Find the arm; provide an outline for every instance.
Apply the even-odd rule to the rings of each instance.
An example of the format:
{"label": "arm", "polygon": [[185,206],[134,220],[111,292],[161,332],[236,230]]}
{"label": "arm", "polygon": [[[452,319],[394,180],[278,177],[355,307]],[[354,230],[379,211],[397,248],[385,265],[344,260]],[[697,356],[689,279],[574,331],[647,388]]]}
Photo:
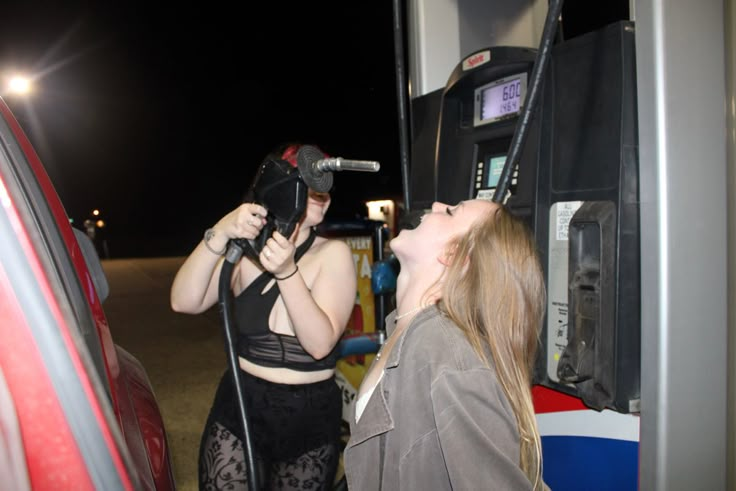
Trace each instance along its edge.
{"label": "arm", "polygon": [[[354,306],[357,286],[356,272],[351,250],[345,242],[338,240],[328,240],[318,253],[319,269],[310,289],[299,271],[291,275],[296,269],[293,259],[293,253],[284,237],[276,232],[267,243],[268,250],[273,251],[270,261],[260,254],[265,268],[273,272],[277,278],[286,278],[278,281],[280,291],[295,333],[305,350],[318,360],[327,356],[342,336]],[[291,261],[278,261],[281,254],[291,257]],[[279,265],[271,267],[275,263]]]}
{"label": "arm", "polygon": [[532,485],[519,466],[520,452],[516,418],[492,370],[484,369],[445,372],[432,383],[431,395],[440,444],[453,489],[488,489],[511,490],[532,489]]}
{"label": "arm", "polygon": [[[219,277],[222,266],[223,258],[215,253],[208,249],[207,245],[217,252],[225,249],[229,240],[235,238],[255,239],[265,223],[266,210],[262,206],[252,203],[247,203],[241,205],[218,221],[213,228],[214,234],[206,245],[202,240],[181,266],[174,279],[170,295],[171,308],[177,312],[195,314],[206,311],[217,301]],[[233,282],[238,278],[239,268],[235,268],[233,276]]]}

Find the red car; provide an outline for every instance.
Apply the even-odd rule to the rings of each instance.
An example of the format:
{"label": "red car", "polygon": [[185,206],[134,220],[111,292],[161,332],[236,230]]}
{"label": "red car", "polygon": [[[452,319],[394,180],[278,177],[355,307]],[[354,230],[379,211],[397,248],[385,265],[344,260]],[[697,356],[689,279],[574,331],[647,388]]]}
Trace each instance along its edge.
{"label": "red car", "polygon": [[71,226],[62,204],[40,160],[5,102],[0,99],[0,271],[0,488],[16,490],[175,490],[165,427],[146,372],[136,359],[113,342],[102,304],[109,290],[97,253],[87,235]]}

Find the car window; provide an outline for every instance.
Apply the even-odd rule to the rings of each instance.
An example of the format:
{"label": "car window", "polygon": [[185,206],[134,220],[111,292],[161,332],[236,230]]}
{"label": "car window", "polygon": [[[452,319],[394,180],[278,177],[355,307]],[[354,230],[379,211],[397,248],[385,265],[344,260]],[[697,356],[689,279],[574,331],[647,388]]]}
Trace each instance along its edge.
{"label": "car window", "polygon": [[70,325],[74,326],[86,348],[87,353],[100,381],[109,397],[110,391],[102,349],[93,316],[81,285],[54,217],[39,186],[24,154],[12,136],[9,128],[4,120],[0,119],[0,133],[3,137],[0,158],[3,162],[3,169],[10,172],[14,179],[5,181],[9,192],[15,199],[19,212],[23,213],[26,222],[34,225],[35,240],[38,250],[47,253],[40,256],[47,272],[52,272],[56,281],[55,293],[67,300],[64,304],[70,309],[64,313],[74,318]]}

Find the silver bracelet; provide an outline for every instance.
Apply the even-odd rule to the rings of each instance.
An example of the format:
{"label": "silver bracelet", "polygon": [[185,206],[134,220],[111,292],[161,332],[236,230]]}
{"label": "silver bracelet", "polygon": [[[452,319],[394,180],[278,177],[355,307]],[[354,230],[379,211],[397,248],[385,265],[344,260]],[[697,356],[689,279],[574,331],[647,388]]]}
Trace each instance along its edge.
{"label": "silver bracelet", "polygon": [[213,228],[209,228],[204,232],[203,242],[207,249],[214,254],[220,256],[224,255],[227,250],[227,246],[224,247],[223,250],[218,252],[211,247],[208,242],[212,238],[213,238],[216,232]]}

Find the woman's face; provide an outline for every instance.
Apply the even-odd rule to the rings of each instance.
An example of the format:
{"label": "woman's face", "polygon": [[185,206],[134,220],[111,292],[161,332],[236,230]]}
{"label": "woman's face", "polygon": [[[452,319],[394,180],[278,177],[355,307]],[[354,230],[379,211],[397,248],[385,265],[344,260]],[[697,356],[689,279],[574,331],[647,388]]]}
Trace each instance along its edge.
{"label": "woman's face", "polygon": [[323,220],[331,202],[331,198],[329,193],[319,192],[309,189],[306,211],[302,225],[308,227],[319,225]]}
{"label": "woman's face", "polygon": [[432,260],[443,255],[450,240],[467,232],[473,223],[483,215],[491,212],[497,208],[499,204],[486,200],[479,200],[475,199],[462,202],[454,206],[439,202],[432,203],[431,211],[422,217],[419,225],[413,229],[402,230],[400,234],[390,242],[390,247],[398,258],[413,258],[419,261],[424,260]]}

